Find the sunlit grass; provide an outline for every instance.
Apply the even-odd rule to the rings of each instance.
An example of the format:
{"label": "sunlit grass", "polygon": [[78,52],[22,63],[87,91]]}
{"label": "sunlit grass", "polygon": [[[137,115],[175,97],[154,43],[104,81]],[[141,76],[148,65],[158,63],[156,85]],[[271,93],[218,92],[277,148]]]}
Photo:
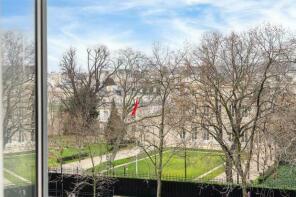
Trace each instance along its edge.
{"label": "sunlit grass", "polygon": [[23,185],[28,184],[28,182],[34,183],[35,183],[36,177],[36,172],[35,174],[36,169],[35,165],[36,161],[36,154],[34,153],[26,153],[22,154],[6,155],[4,158],[4,168],[9,171],[27,180],[27,184],[26,182],[13,175],[9,173],[5,172],[4,173],[5,178],[11,182],[16,185]]}
{"label": "sunlit grass", "polygon": [[[198,177],[212,169],[224,163],[223,154],[220,152],[216,151],[194,150],[187,150],[187,155],[186,159],[187,163],[187,179],[194,179]],[[163,157],[163,161],[165,165],[163,169],[163,177],[174,177],[185,178],[185,159],[183,151],[175,151],[169,150],[164,153]],[[117,176],[123,176],[127,175],[136,177],[136,166],[135,157],[124,159],[122,160],[114,161],[114,167],[115,165],[114,174]],[[145,154],[141,154],[138,158],[138,175],[148,177],[155,177],[155,168],[151,160]],[[224,172],[223,166],[217,169],[208,175],[203,178],[210,179],[214,178],[220,174]],[[155,161],[159,162],[159,156],[152,154],[151,158]],[[98,166],[96,170],[103,170],[102,165]],[[115,167],[119,165],[123,165],[120,167]],[[124,165],[125,162],[128,165]]]}

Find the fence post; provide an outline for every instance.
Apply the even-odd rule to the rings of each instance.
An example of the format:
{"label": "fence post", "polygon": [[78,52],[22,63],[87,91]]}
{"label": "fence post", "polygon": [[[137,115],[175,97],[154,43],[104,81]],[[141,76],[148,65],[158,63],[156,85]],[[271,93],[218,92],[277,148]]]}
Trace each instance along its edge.
{"label": "fence post", "polygon": [[61,187],[62,185],[61,196],[63,197],[63,192],[64,188],[63,183],[63,168],[61,168],[62,182],[61,180],[62,184]]}

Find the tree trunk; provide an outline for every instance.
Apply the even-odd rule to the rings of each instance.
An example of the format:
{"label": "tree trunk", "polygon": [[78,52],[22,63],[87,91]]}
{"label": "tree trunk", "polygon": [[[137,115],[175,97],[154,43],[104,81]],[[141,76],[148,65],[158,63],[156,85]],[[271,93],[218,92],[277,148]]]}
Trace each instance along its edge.
{"label": "tree trunk", "polygon": [[[160,139],[159,156],[159,162],[157,172],[157,197],[161,197],[162,179],[161,181],[162,177],[162,172],[163,166],[162,162],[163,158],[163,138]],[[162,131],[160,131],[161,133],[161,137],[163,134],[163,128],[162,130],[161,128]]]}
{"label": "tree trunk", "polygon": [[161,197],[162,180],[161,182],[162,177],[163,163],[162,164],[163,157],[164,139],[164,124],[165,118],[164,120],[165,114],[165,104],[166,100],[164,99],[163,98],[162,103],[161,120],[159,132],[159,162],[157,172],[157,197]]}
{"label": "tree trunk", "polygon": [[96,178],[94,174],[93,181],[93,197],[96,197],[96,192],[97,194],[96,189]]}
{"label": "tree trunk", "polygon": [[[269,150],[270,161],[274,160],[273,159],[272,147],[273,146],[269,145],[268,144]],[[275,154],[275,153],[274,152],[274,154]]]}
{"label": "tree trunk", "polygon": [[184,174],[186,180],[187,177],[187,149],[185,146],[184,153]]}
{"label": "tree trunk", "polygon": [[242,197],[248,197],[248,193],[247,188],[246,186],[242,186]]}
{"label": "tree trunk", "polygon": [[242,191],[242,197],[248,197],[247,185],[246,176],[242,176],[241,180],[242,178],[242,185],[241,183]]}
{"label": "tree trunk", "polygon": [[257,160],[256,158],[257,162],[256,160],[257,166],[257,172],[259,172],[260,168],[260,146],[259,148],[257,143],[257,149],[258,147],[257,154]]}
{"label": "tree trunk", "polygon": [[230,157],[228,156],[226,156],[225,168],[226,180],[228,183],[233,183],[233,175],[232,171],[233,165]]}
{"label": "tree trunk", "polygon": [[264,158],[263,165],[264,171],[266,167],[268,162],[268,151],[265,145],[264,150]]}
{"label": "tree trunk", "polygon": [[[162,162],[163,152],[162,145],[160,146],[161,147],[159,151],[159,163],[157,171],[157,197],[161,197],[162,179],[161,181],[162,177],[162,168],[163,168],[162,164],[163,166]],[[161,142],[162,140],[160,140]],[[161,143],[161,144],[163,143],[162,142]]]}
{"label": "tree trunk", "polygon": [[163,170],[160,170],[158,171],[157,180],[157,197],[161,197],[162,184],[161,177],[162,172],[159,172]]}

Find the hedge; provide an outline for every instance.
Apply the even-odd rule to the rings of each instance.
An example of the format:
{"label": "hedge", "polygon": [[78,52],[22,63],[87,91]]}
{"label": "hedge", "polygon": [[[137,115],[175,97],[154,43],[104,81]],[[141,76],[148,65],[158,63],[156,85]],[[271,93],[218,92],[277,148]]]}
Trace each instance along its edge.
{"label": "hedge", "polygon": [[89,156],[89,154],[87,153],[76,153],[78,154],[73,154],[73,155],[60,158],[57,158],[57,162],[58,162],[60,163],[62,159],[63,163],[64,163],[68,161],[69,161],[81,158],[85,158]]}
{"label": "hedge", "polygon": [[275,173],[276,169],[277,169],[277,165],[275,164],[274,164],[268,168],[264,173],[259,176],[257,180],[259,184],[263,183],[268,177]]}

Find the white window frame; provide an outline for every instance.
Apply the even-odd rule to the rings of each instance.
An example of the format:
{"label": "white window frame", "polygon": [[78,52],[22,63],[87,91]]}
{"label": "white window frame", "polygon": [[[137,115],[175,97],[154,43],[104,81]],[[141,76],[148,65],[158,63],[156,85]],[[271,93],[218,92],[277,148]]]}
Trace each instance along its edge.
{"label": "white window frame", "polygon": [[36,161],[37,165],[36,190],[36,197],[48,197],[48,166],[47,162],[48,154],[48,146],[47,139],[48,141],[47,128],[47,27],[47,0],[35,0],[35,32],[36,66],[36,99],[37,105],[36,128],[36,140],[37,138],[36,149],[37,154]]}

